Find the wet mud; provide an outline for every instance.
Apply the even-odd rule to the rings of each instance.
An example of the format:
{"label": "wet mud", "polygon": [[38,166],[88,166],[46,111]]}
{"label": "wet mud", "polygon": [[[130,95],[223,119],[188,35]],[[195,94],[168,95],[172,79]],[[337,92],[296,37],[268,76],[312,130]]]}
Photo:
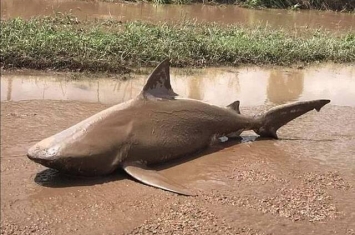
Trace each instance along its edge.
{"label": "wet mud", "polygon": [[231,5],[225,6],[213,6],[201,4],[179,5],[158,5],[143,3],[134,3],[130,2],[114,3],[91,1],[59,0],[55,1],[41,0],[1,0],[1,19],[7,19],[17,17],[25,18],[54,15],[57,13],[69,13],[74,15],[81,19],[91,19],[95,18],[104,19],[113,19],[125,22],[130,21],[140,20],[152,22],[168,22],[172,23],[184,20],[195,20],[199,22],[215,22],[223,24],[238,24],[250,26],[263,26],[267,25],[274,28],[281,28],[289,30],[311,28],[322,28],[336,33],[347,32],[354,29],[355,15],[353,14],[330,12],[332,11],[299,11],[277,10],[256,10],[243,8]]}
{"label": "wet mud", "polygon": [[[81,178],[64,175],[34,163],[25,156],[28,148],[40,140],[66,128],[110,106],[111,105],[87,100],[50,100],[44,99],[36,99],[26,100],[2,99],[1,106],[1,234],[196,234],[344,234],[349,235],[355,233],[355,205],[352,201],[355,197],[355,105],[344,105],[336,102],[326,106],[318,113],[314,111],[293,121],[279,130],[279,140],[257,139],[254,133],[245,132],[243,138],[216,145],[190,158],[155,166],[161,173],[195,191],[199,195],[195,197],[186,197],[173,194],[138,183],[121,171],[105,177],[91,178]],[[241,112],[250,115],[258,113],[278,103],[289,101],[280,94],[276,95],[272,87],[266,85],[263,92],[275,94],[267,100],[282,100],[254,104],[254,106],[245,103],[241,97]],[[197,88],[181,85],[180,91]],[[294,92],[290,92],[295,100],[302,99]],[[320,93],[318,98],[328,98],[324,93]],[[273,80],[283,83],[277,79],[269,74]],[[195,98],[207,98],[196,94]],[[229,92],[221,95],[228,96]],[[309,89],[308,85],[302,89]],[[35,94],[41,93],[35,90]]]}

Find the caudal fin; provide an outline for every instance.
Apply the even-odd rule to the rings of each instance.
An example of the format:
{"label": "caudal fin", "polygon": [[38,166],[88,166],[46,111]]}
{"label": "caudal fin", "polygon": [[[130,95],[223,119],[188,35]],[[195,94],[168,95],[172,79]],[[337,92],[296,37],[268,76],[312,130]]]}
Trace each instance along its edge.
{"label": "caudal fin", "polygon": [[262,137],[278,138],[276,133],[279,128],[296,118],[314,109],[318,111],[325,105],[331,101],[329,100],[312,100],[314,101],[299,102],[278,106],[269,110],[269,111],[264,114],[259,115],[255,117],[258,121],[259,125],[253,130]]}

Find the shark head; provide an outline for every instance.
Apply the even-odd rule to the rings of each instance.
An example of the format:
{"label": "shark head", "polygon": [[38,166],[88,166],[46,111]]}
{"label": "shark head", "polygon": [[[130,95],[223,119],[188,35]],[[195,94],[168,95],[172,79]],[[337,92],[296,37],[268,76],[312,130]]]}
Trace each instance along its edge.
{"label": "shark head", "polygon": [[41,141],[30,147],[27,153],[27,157],[31,160],[44,166],[55,169],[68,174],[74,175],[91,176],[104,175],[113,172],[123,160],[129,146],[127,141],[132,129],[131,117],[127,115],[120,115],[127,117],[123,120],[117,118],[123,106],[116,106],[102,111],[90,117],[75,125]]}
{"label": "shark head", "polygon": [[[62,172],[74,175],[91,176],[102,175],[110,173],[117,168],[117,164],[115,164],[115,159],[117,156],[117,152],[109,149],[111,148],[102,148],[99,143],[92,143],[88,136],[81,136],[80,141],[75,140],[75,134],[70,135],[65,131],[41,141],[29,148],[26,156],[33,161],[47,167],[58,170]],[[92,150],[93,146],[104,150],[100,152]]]}
{"label": "shark head", "polygon": [[27,157],[31,160],[42,165],[52,168],[60,170],[65,170],[68,168],[64,162],[68,160],[70,161],[70,157],[64,156],[66,155],[61,154],[62,149],[65,144],[55,143],[55,136],[54,136],[47,138],[37,143],[30,148],[29,149],[27,153]]}
{"label": "shark head", "polygon": [[150,99],[154,100],[165,99],[173,99],[177,95],[171,88],[170,81],[169,60],[165,60],[159,64],[149,77],[141,92],[136,99],[114,106],[90,117],[83,121],[63,131],[41,141],[36,144],[29,149],[27,154],[28,158],[35,162],[50,168],[56,169],[65,173],[77,175],[91,176],[108,174],[117,169],[127,155],[131,145],[129,139],[132,134],[133,116],[135,114],[126,110],[133,109],[136,101]]}
{"label": "shark head", "polygon": [[27,157],[33,161],[41,164],[48,167],[53,168],[60,170],[64,170],[66,168],[63,162],[70,158],[62,154],[61,153],[66,144],[65,142],[68,142],[69,138],[65,138],[60,138],[62,142],[58,141],[59,134],[52,136],[41,141],[30,147],[27,153]]}

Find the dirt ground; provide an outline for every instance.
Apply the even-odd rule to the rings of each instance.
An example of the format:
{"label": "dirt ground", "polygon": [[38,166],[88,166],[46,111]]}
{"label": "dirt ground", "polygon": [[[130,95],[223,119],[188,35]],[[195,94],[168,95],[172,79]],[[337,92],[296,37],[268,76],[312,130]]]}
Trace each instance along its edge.
{"label": "dirt ground", "polygon": [[[91,103],[51,101],[41,101],[1,102],[1,234],[338,234],[355,235],[355,108],[327,105],[318,113],[314,111],[290,123],[279,131],[280,140],[258,140],[250,133],[246,133],[242,141],[232,141],[212,147],[201,154],[183,162],[177,162],[157,168],[165,175],[186,186],[198,194],[194,197],[180,196],[138,183],[120,171],[106,177],[90,179],[65,176],[34,163],[26,157],[27,149],[36,142],[66,128],[107,107],[107,105]],[[254,113],[260,111],[262,107],[242,108],[243,113]]]}

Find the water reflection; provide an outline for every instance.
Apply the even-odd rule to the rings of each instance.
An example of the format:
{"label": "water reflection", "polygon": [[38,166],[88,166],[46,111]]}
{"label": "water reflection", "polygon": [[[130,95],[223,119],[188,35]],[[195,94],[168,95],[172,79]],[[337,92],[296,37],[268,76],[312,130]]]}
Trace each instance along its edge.
{"label": "water reflection", "polygon": [[[197,70],[191,75],[180,75],[173,68],[172,75],[172,85],[174,89],[181,97],[185,97],[202,100],[214,104],[224,106],[236,100],[241,100],[242,106],[249,106],[262,105],[267,103],[276,104],[282,104],[292,101],[324,98],[332,100],[332,104],[350,106],[355,106],[355,66],[327,64],[308,68],[303,70],[284,68],[277,68],[269,69],[256,67],[234,68],[210,68]],[[63,100],[72,100],[88,102],[98,102],[110,104],[116,104],[134,98],[141,91],[147,75],[135,75],[133,79],[122,81],[110,79],[66,80],[63,76],[57,75],[52,76],[31,74],[4,74],[1,79],[1,101],[14,101],[40,99]]]}
{"label": "water reflection", "polygon": [[188,84],[187,89],[188,87],[188,91],[187,95],[192,99],[203,100],[204,98],[202,94],[201,95],[201,91],[200,87],[202,86],[203,80],[204,79],[199,79],[196,77],[190,78],[192,79],[187,80]]}
{"label": "water reflection", "polygon": [[345,32],[354,29],[355,14],[338,13],[329,11],[298,11],[276,10],[257,10],[241,8],[233,5],[223,6],[210,6],[201,4],[181,5],[156,5],[144,3],[127,3],[129,2],[113,3],[90,1],[90,2],[70,0],[1,0],[1,18],[6,19],[16,17],[29,18],[34,16],[47,15],[52,15],[56,12],[69,13],[69,12],[82,19],[92,18],[113,19],[124,21],[141,20],[155,22],[159,21],[168,22],[174,22],[186,19],[195,19],[201,22],[215,22],[225,24],[241,24],[250,26],[261,25],[267,25],[277,28],[292,29],[302,27],[317,28],[321,27],[328,30]]}
{"label": "water reflection", "polygon": [[268,80],[267,91],[267,95],[268,101],[274,104],[281,104],[285,103],[289,101],[298,100],[301,95],[303,91],[304,79],[304,75],[303,71],[295,71],[291,73],[283,72],[278,70],[274,70],[270,72],[270,76]]}

